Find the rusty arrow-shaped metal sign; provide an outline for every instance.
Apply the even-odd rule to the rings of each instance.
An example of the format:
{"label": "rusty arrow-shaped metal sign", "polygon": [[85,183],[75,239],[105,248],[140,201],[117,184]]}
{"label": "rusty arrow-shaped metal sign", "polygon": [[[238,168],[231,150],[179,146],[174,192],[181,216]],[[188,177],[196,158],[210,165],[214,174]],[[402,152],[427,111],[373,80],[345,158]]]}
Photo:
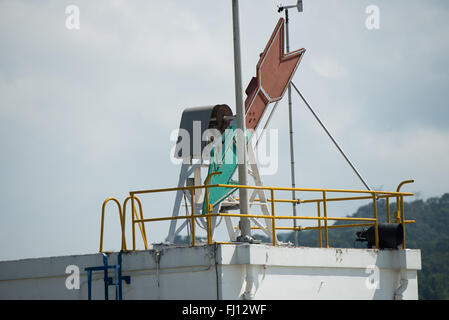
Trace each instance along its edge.
{"label": "rusty arrow-shaped metal sign", "polygon": [[[259,123],[268,104],[280,100],[283,96],[296,70],[305,51],[305,48],[288,53],[284,53],[284,19],[281,18],[277,24],[265,49],[261,55],[256,70],[256,77],[252,78],[246,90],[247,97],[245,101],[246,123],[246,127],[248,130],[247,142]],[[209,184],[236,184],[230,180],[237,168],[236,157],[236,149],[235,138],[236,122],[234,119],[227,129],[224,138],[222,147],[224,154],[219,162],[213,155],[209,169],[208,176],[215,172],[221,172],[221,174],[212,176]],[[210,188],[209,195],[209,203],[215,207],[224,199],[236,190],[235,188],[223,187]],[[205,200],[202,213],[206,212],[205,207]]]}
{"label": "rusty arrow-shaped metal sign", "polygon": [[246,123],[246,128],[255,130],[265,110],[269,103],[281,100],[306,50],[301,49],[288,53],[284,53],[284,20],[282,17],[278,22],[265,49],[261,55],[256,68],[256,76],[251,81],[246,90],[247,97],[245,101]]}

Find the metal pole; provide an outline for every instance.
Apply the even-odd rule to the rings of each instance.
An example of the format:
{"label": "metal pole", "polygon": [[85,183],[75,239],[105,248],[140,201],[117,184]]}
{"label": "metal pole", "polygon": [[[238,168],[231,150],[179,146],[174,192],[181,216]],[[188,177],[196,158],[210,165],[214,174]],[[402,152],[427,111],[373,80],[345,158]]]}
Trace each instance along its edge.
{"label": "metal pole", "polygon": [[[241,151],[237,153],[238,157],[238,165],[239,185],[248,185],[247,172],[248,174],[247,165],[246,143],[245,134],[246,136],[245,113],[243,103],[241,60],[240,39],[239,14],[239,4],[238,0],[232,0],[233,32],[234,60],[235,84],[236,109],[237,125],[238,130],[237,135],[239,145],[237,149]],[[242,216],[239,223],[241,234],[237,241],[249,241],[251,238],[250,219]],[[249,212],[248,193],[246,188],[239,188],[239,202],[241,214],[248,214]]]}
{"label": "metal pole", "polygon": [[[289,83],[288,88],[288,99],[289,121],[290,147],[291,171],[291,182],[292,188],[296,188],[295,177],[295,169],[294,150],[293,135],[292,112],[291,86]],[[289,24],[288,9],[285,9],[285,15],[286,37],[286,48],[287,52],[290,52],[289,37]],[[298,247],[298,241],[297,220],[293,218],[294,236],[294,245]],[[293,216],[297,216],[296,207],[297,203],[293,202],[292,204],[293,212]],[[295,200],[296,198],[295,190],[292,190],[292,200]]]}
{"label": "metal pole", "polygon": [[303,101],[309,109],[321,126],[325,131],[334,144],[340,152],[350,166],[359,178],[363,184],[364,184],[368,191],[372,191],[368,184],[365,181],[352,163],[343,151],[330,133],[324,125],[320,119],[298,89],[294,84],[292,81],[291,84]]}

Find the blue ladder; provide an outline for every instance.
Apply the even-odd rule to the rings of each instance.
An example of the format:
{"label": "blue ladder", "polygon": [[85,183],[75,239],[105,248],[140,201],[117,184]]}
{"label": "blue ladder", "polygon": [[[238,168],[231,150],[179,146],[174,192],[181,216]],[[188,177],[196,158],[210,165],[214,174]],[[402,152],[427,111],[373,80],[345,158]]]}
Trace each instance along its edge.
{"label": "blue ladder", "polygon": [[[130,276],[122,276],[122,251],[119,252],[118,259],[118,263],[115,265],[108,265],[108,258],[107,254],[103,253],[103,266],[87,267],[84,269],[87,271],[88,281],[88,300],[92,299],[91,293],[92,291],[92,271],[103,271],[104,273],[105,300],[109,300],[108,287],[114,285],[115,287],[115,292],[116,300],[122,300],[122,281],[125,281],[125,283],[130,284],[131,280]],[[114,282],[112,277],[108,277],[108,269],[114,269]]]}

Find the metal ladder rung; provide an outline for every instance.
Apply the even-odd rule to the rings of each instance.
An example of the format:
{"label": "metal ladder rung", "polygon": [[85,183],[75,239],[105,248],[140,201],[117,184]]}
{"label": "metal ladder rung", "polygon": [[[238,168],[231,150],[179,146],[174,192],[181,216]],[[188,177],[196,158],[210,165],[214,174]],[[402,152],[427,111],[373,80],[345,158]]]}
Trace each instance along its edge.
{"label": "metal ladder rung", "polygon": [[[108,265],[108,259],[107,255],[103,252],[103,260],[104,266],[85,267],[85,271],[87,271],[88,281],[88,300],[92,299],[91,292],[92,294],[92,271],[103,271],[104,273],[105,300],[109,300],[109,295],[108,290],[109,286],[115,286],[116,296],[116,300],[122,300],[122,281],[125,281],[126,284],[130,284],[131,280],[130,276],[122,276],[121,272],[122,270],[122,252],[120,252],[118,256],[118,264],[114,265]],[[108,277],[108,269],[114,269],[115,277]]]}

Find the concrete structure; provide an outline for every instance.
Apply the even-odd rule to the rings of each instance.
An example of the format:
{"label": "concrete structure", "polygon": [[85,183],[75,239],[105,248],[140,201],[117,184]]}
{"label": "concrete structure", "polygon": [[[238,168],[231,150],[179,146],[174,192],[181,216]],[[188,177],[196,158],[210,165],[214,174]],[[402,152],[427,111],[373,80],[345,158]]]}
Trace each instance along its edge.
{"label": "concrete structure", "polygon": [[[194,247],[167,246],[159,245],[148,251],[140,251],[130,252],[123,255],[123,275],[132,277],[130,285],[123,283],[123,299],[204,299],[208,300],[223,299],[384,299],[418,299],[417,270],[421,270],[421,261],[420,250],[388,250],[293,247],[275,247],[263,244],[236,244],[201,245]],[[0,262],[0,299],[87,299],[87,277],[84,268],[103,265],[102,254],[54,257]],[[93,273],[92,289],[92,299],[104,299],[104,289],[103,272]],[[116,264],[117,253],[110,253],[109,264]],[[114,288],[110,287],[109,298],[115,299]],[[79,290],[77,283],[77,270],[79,270]]]}

